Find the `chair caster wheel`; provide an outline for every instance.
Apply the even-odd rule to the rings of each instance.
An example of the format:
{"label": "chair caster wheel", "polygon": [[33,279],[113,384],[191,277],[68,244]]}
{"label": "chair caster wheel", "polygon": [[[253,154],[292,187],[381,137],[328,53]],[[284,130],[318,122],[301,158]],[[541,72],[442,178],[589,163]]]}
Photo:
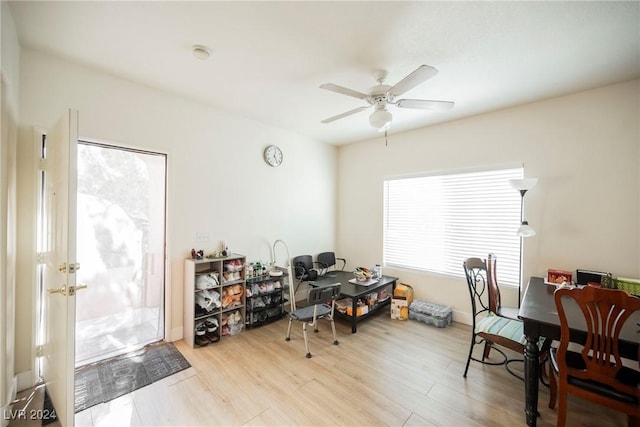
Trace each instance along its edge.
{"label": "chair caster wheel", "polygon": [[339,341],[337,340],[336,339],[333,343],[333,345],[339,345]]}
{"label": "chair caster wheel", "polygon": [[306,358],[311,358],[312,357],[311,353],[307,353],[306,356]]}
{"label": "chair caster wheel", "polygon": [[285,341],[290,341],[290,337],[285,337]]}

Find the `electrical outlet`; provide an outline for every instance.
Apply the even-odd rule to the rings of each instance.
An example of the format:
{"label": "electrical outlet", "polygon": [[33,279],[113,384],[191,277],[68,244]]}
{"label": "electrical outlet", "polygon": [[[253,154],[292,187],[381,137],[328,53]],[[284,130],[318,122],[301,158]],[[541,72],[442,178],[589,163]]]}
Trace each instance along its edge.
{"label": "electrical outlet", "polygon": [[208,232],[197,232],[196,235],[196,241],[199,242],[206,242],[210,241],[210,233]]}

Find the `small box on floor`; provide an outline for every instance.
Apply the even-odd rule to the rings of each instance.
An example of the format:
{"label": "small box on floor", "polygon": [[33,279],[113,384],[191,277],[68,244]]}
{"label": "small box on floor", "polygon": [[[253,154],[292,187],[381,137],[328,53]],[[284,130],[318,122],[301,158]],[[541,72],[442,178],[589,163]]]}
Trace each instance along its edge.
{"label": "small box on floor", "polygon": [[396,320],[407,320],[409,315],[408,303],[407,300],[394,298],[391,302],[391,319]]}
{"label": "small box on floor", "polygon": [[411,286],[400,283],[395,287],[391,304],[391,319],[398,320],[407,320],[409,317],[409,307],[413,299],[413,291]]}

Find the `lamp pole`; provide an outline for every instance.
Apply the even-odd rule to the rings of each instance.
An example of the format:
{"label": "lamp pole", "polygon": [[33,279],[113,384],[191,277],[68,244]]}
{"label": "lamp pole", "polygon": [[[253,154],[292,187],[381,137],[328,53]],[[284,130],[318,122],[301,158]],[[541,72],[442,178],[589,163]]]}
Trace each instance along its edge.
{"label": "lamp pole", "polygon": [[514,179],[510,180],[511,186],[520,192],[521,198],[521,214],[520,225],[516,233],[520,238],[519,274],[518,285],[518,309],[521,305],[521,290],[523,279],[523,238],[533,236],[536,234],[535,230],[529,226],[527,221],[524,220],[524,197],[527,191],[537,183],[537,178],[530,178],[528,179]]}
{"label": "lamp pole", "polygon": [[[519,268],[518,291],[518,308],[522,307],[521,306],[521,289],[523,278],[523,241],[524,237],[521,235],[519,235],[520,245]],[[524,199],[524,195],[527,190],[520,190],[521,196],[521,224],[523,223],[524,219],[523,205]]]}

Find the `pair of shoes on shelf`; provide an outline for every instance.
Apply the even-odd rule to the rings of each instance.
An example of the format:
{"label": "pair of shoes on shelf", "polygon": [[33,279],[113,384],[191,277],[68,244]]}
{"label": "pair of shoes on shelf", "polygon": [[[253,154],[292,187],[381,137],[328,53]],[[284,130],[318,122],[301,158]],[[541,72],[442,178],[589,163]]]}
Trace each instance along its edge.
{"label": "pair of shoes on shelf", "polygon": [[209,341],[210,340],[206,337],[207,329],[205,322],[198,322],[195,326],[195,338],[194,340],[196,345],[200,347],[208,345]]}
{"label": "pair of shoes on shelf", "polygon": [[202,321],[198,322],[195,326],[195,344],[198,346],[205,346],[209,343],[217,342],[220,338],[218,331],[219,326],[218,319],[214,317],[209,317]]}
{"label": "pair of shoes on shelf", "polygon": [[214,317],[206,318],[204,322],[207,331],[205,335],[208,340],[213,343],[218,341],[220,338],[218,331],[219,324],[218,323],[218,319]]}
{"label": "pair of shoes on shelf", "polygon": [[206,322],[200,322],[196,323],[196,335],[194,338],[195,344],[199,347],[203,347],[208,344],[209,344],[209,340],[207,337],[207,327],[205,323]]}

